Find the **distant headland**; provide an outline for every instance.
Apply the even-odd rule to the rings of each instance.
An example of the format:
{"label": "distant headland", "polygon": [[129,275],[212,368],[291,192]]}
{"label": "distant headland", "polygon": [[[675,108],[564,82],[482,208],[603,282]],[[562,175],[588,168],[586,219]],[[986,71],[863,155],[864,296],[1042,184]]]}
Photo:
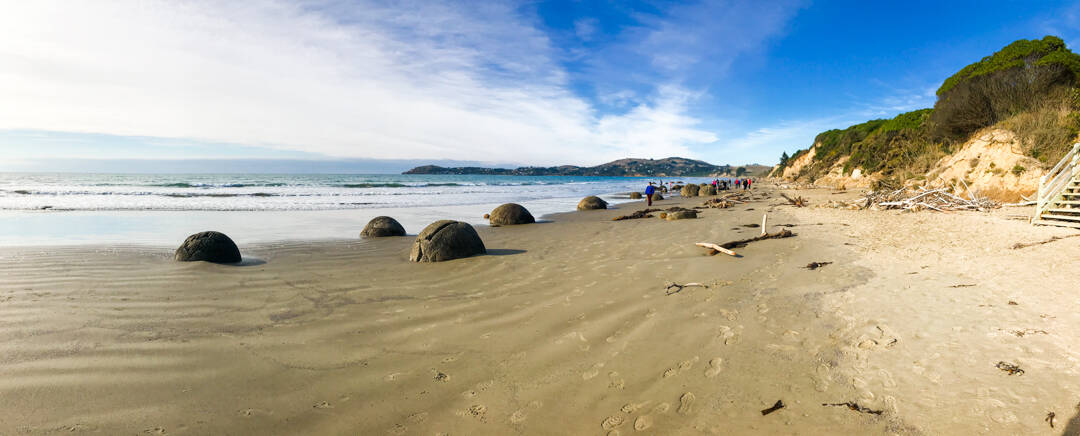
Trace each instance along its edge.
{"label": "distant headland", "polygon": [[582,167],[570,165],[547,167],[494,168],[474,167],[444,167],[433,165],[419,166],[403,173],[404,174],[460,175],[504,175],[527,176],[602,176],[625,177],[659,177],[740,175],[764,175],[772,168],[760,165],[751,165],[736,167],[729,165],[714,165],[703,161],[677,157],[670,157],[662,159],[642,159],[626,158],[591,167]]}

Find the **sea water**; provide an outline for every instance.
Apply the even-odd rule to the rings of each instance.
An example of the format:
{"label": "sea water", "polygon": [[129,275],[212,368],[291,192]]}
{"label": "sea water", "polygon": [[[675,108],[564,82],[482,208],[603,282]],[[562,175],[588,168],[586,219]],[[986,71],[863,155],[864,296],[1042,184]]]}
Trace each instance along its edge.
{"label": "sea water", "polygon": [[483,225],[482,215],[501,203],[520,202],[538,218],[548,214],[573,210],[577,202],[587,195],[597,195],[615,204],[629,200],[627,192],[642,191],[649,181],[703,182],[700,178],[655,178],[540,176],[328,174],[88,174],[0,173],[0,245],[62,245],[91,243],[161,245],[176,244],[188,234],[211,229],[225,232],[240,242],[354,238],[370,218],[380,215],[394,216],[413,234],[437,219],[455,219]]}

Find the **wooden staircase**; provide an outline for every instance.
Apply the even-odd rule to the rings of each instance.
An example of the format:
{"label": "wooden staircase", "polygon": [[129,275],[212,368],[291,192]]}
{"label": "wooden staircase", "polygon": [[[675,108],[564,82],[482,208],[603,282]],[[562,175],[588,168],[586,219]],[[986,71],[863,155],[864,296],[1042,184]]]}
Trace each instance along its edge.
{"label": "wooden staircase", "polygon": [[1039,225],[1047,225],[1080,228],[1080,143],[1076,143],[1073,147],[1053,169],[1041,178],[1036,205],[1035,213],[1032,219],[1032,224]]}

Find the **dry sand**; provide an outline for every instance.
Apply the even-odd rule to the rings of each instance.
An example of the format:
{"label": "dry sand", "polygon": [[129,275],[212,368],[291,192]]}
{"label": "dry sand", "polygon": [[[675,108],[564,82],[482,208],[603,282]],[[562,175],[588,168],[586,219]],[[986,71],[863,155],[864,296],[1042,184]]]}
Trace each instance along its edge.
{"label": "dry sand", "polygon": [[[1070,234],[1070,230],[1032,226],[1007,217],[1027,210],[953,214],[852,211],[781,206],[772,198],[730,209],[703,211],[699,220],[609,220],[644,207],[636,202],[614,210],[561,214],[542,224],[478,229],[491,255],[434,264],[413,264],[406,260],[412,238],[240,246],[249,260],[246,266],[175,263],[168,248],[8,248],[0,255],[0,434],[46,433],[289,434],[1060,434],[1077,414],[1080,388],[1080,313],[1076,309],[1080,278],[1080,237],[1014,250],[1011,244]],[[790,224],[797,237],[757,242],[739,250],[742,257],[708,256],[694,242],[721,242],[753,236],[766,210],[771,225]],[[665,296],[665,284],[672,281],[708,283]],[[799,191],[815,205],[838,196],[826,191]],[[880,415],[821,404],[847,402],[884,412]],[[1025,373],[1011,376],[994,366],[1000,361],[1019,365]],[[763,417],[761,411],[779,400],[787,407]],[[695,200],[663,200],[659,206],[700,204]],[[812,261],[834,262],[815,271],[802,268]],[[1044,419],[1051,410],[1056,416],[1053,429]]]}

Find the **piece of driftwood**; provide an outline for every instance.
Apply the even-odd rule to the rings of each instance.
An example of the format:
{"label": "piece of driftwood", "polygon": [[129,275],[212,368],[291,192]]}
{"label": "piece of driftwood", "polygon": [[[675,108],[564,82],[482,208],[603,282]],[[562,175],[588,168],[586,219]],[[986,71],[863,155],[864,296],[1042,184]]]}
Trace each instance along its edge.
{"label": "piece of driftwood", "polygon": [[1023,375],[1025,371],[1017,365],[1008,363],[1003,361],[999,361],[995,366],[999,369],[1003,371],[1008,373],[1008,375]]}
{"label": "piece of driftwood", "polygon": [[644,209],[635,212],[629,215],[620,216],[612,219],[614,221],[633,219],[651,218],[653,216],[649,213],[659,211],[662,209]]}
{"label": "piece of driftwood", "polygon": [[761,232],[760,236],[764,236],[767,234],[766,227],[767,218],[767,214],[763,214],[763,217],[761,227]]}
{"label": "piece of driftwood", "polygon": [[721,247],[729,249],[737,248],[745,246],[749,243],[769,239],[786,238],[796,236],[796,234],[787,229],[783,229],[779,232],[773,233],[768,233],[752,238],[728,242],[726,243],[720,244]]}
{"label": "piece of driftwood", "polygon": [[811,262],[805,266],[805,268],[810,270],[814,270],[833,263],[834,262]]}
{"label": "piece of driftwood", "polygon": [[789,197],[785,194],[781,193],[780,195],[788,202],[787,204],[798,207],[803,207],[807,206],[808,202],[806,199],[800,196],[797,196],[794,198]]}
{"label": "piece of driftwood", "polygon": [[781,401],[783,400],[778,400],[773,406],[765,409],[761,410],[761,414],[764,416],[774,412],[787,406]]}
{"label": "piece of driftwood", "polygon": [[845,402],[843,403],[823,403],[822,406],[829,406],[846,407],[854,411],[871,414],[880,415],[883,413],[883,410],[873,410],[867,407],[860,406],[857,402]]}
{"label": "piece of driftwood", "polygon": [[1030,243],[1017,243],[1010,248],[1015,249],[1020,249],[1024,248],[1048,243],[1063,239],[1080,236],[1080,232],[1075,234],[1073,234],[1062,236],[1055,236],[1043,241],[1036,242]]}
{"label": "piece of driftwood", "polygon": [[1054,420],[1056,416],[1055,412],[1051,411],[1048,411],[1048,413],[1044,421],[1049,423],[1050,427],[1054,429]]}
{"label": "piece of driftwood", "polygon": [[683,288],[688,287],[699,287],[708,288],[708,285],[700,283],[693,283],[679,284],[674,282],[670,282],[666,287],[665,292],[666,295],[671,295],[680,292]]}
{"label": "piece of driftwood", "polygon": [[716,244],[704,242],[694,244],[701,247],[708,248],[712,249],[711,255],[722,253],[732,256],[737,256],[737,254],[733,251]]}

